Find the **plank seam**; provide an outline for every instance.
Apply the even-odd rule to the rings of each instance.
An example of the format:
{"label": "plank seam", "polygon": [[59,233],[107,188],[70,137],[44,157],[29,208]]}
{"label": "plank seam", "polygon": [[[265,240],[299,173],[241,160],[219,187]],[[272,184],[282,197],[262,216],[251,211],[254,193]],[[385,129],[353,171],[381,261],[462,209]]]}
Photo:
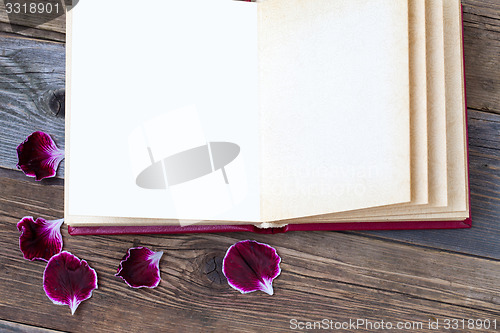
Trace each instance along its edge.
{"label": "plank seam", "polygon": [[341,233],[363,237],[372,239],[376,239],[382,241],[390,243],[394,243],[408,246],[412,246],[416,247],[430,250],[434,250],[438,252],[458,255],[491,261],[494,262],[500,262],[500,258],[490,257],[483,256],[464,252],[456,251],[429,246],[430,245],[417,244],[405,241],[395,239],[387,238],[362,232],[352,231],[343,231],[339,233]]}

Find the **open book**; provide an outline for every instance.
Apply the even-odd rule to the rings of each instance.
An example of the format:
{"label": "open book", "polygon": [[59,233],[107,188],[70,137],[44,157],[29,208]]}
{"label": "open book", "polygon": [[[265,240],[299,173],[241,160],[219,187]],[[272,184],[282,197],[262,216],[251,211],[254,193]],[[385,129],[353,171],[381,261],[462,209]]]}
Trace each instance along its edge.
{"label": "open book", "polygon": [[94,0],[80,1],[68,14],[66,146],[65,219],[72,233],[257,230],[287,226],[288,230],[327,229],[449,228],[470,226],[461,8],[460,0],[264,0],[256,3],[226,0],[141,0],[139,11],[136,1],[124,0],[118,4]]}

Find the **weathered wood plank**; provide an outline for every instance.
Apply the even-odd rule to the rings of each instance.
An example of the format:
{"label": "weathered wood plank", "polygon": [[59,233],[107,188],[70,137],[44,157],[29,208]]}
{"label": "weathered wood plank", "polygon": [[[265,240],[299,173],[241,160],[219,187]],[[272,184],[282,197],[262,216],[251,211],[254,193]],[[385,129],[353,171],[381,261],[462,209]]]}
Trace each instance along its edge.
{"label": "weathered wood plank", "polygon": [[469,143],[472,146],[489,148],[497,150],[500,150],[500,117],[499,115],[468,109],[468,121]]}
{"label": "weathered wood plank", "polygon": [[467,104],[471,108],[500,113],[500,20],[464,13],[464,44]]}
{"label": "weathered wood plank", "polygon": [[60,42],[65,42],[66,34],[53,31],[44,30],[33,28],[28,28],[18,31],[13,29],[13,27],[11,24],[0,22],[0,32],[19,37],[34,38],[41,40],[53,41]]}
{"label": "weathered wood plank", "polygon": [[463,10],[466,13],[481,16],[479,17],[484,17],[496,19],[500,19],[500,3],[496,0],[462,0]]}
{"label": "weathered wood plank", "polygon": [[467,88],[468,106],[471,108],[500,113],[500,2],[496,0],[462,0],[463,7],[465,68],[467,84]]}
{"label": "weathered wood plank", "polygon": [[25,325],[8,321],[0,320],[0,332],[7,333],[22,333],[20,332],[27,333],[50,333],[61,332],[59,331],[49,330],[43,328]]}
{"label": "weathered wood plank", "polygon": [[[17,162],[16,148],[31,133],[38,130],[44,131],[50,134],[60,148],[64,148],[64,110],[57,109],[58,101],[55,94],[65,88],[65,51],[64,44],[52,42],[37,41],[28,39],[0,36],[0,129],[0,157],[0,166],[15,169]],[[62,163],[57,174],[60,178],[64,173],[64,163]]]}
{"label": "weathered wood plank", "polygon": [[[25,19],[13,26],[10,21],[5,6],[5,0],[0,0],[0,31],[12,33],[15,33],[22,36],[40,38],[57,41],[65,41],[66,26],[65,15],[60,16],[50,21],[40,25],[37,25],[38,21],[36,16],[26,15]],[[65,1],[61,3],[65,11]]]}
{"label": "weathered wood plank", "polygon": [[[24,261],[18,247],[18,234],[16,224],[20,217],[26,214],[56,219],[62,215],[62,186],[43,186],[33,182],[0,178],[0,206],[0,236],[4,249],[0,262],[0,294],[9,296],[0,298],[0,318],[53,329],[76,332],[85,331],[113,332],[122,330],[151,332],[159,329],[209,331],[224,329],[232,331],[250,330],[257,331],[284,331],[289,329],[291,319],[306,320],[321,320],[325,318],[338,321],[360,318],[372,320],[429,322],[433,318],[483,318],[498,319],[500,303],[500,262],[492,260],[428,249],[355,235],[331,232],[299,232],[275,235],[234,234],[70,237],[64,229],[64,249],[87,260],[98,272],[99,288],[91,299],[83,303],[73,317],[66,307],[52,305],[44,294],[42,287],[42,275],[45,263]],[[227,285],[214,282],[206,276],[206,262],[223,256],[228,247],[235,242],[249,237],[276,247],[282,258],[282,273],[275,283],[275,294],[272,298],[260,293],[241,295]],[[151,290],[132,290],[113,275],[123,254],[130,246],[145,246],[166,252],[160,263],[162,281],[158,288]]]}

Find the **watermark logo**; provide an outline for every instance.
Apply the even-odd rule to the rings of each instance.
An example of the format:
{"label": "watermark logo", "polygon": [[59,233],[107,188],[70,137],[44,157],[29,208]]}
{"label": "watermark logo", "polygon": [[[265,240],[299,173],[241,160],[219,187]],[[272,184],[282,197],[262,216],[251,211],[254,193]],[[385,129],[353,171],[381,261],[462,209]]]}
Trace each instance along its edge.
{"label": "watermark logo", "polygon": [[11,27],[14,32],[18,32],[30,28],[35,28],[41,25],[49,22],[61,16],[78,4],[79,0],[3,0],[4,9],[8,17]]}
{"label": "watermark logo", "polygon": [[238,205],[245,198],[247,189],[246,180],[240,145],[225,141],[208,141],[204,134],[201,118],[194,105],[161,114],[140,124],[130,133],[129,140],[130,163],[135,184],[144,196],[155,195],[165,197],[164,214],[178,220],[181,226],[191,225],[206,220],[217,220],[220,216]]}

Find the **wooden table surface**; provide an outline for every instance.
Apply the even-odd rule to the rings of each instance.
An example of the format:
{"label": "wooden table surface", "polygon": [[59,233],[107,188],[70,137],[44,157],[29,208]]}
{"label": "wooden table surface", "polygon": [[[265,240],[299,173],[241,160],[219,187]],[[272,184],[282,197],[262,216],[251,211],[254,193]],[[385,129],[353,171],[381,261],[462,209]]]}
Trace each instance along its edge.
{"label": "wooden table surface", "polygon": [[[422,322],[422,329],[407,330],[415,332],[432,332],[427,323],[438,321],[442,332],[446,319],[488,319],[496,322],[500,331],[500,0],[463,0],[464,10],[465,57],[468,105],[471,198],[473,229],[451,230],[353,232],[294,232],[272,235],[242,233],[174,235],[86,236],[71,237],[63,225],[64,248],[87,261],[98,272],[99,286],[90,299],[82,303],[73,317],[68,307],[53,305],[43,291],[42,276],[46,263],[25,261],[18,247],[19,234],[15,224],[25,215],[55,220],[63,216],[63,187],[64,161],[59,169],[57,178],[36,182],[16,169],[16,146],[35,130],[43,130],[52,135],[59,146],[64,148],[64,97],[65,35],[64,16],[35,28],[11,27],[0,3],[0,245],[0,332],[43,331],[99,332],[227,331],[290,331],[294,321],[320,321],[324,319],[340,322],[363,319],[373,322]],[[231,244],[243,239],[254,239],[274,246],[282,258],[282,274],[274,281],[275,295],[269,296],[261,292],[242,295],[227,284],[222,274],[219,260]],[[162,280],[156,289],[133,290],[113,275],[121,258],[131,246],[145,246],[166,252],[160,263]],[[495,331],[469,329],[465,321],[466,328],[447,332]]]}

